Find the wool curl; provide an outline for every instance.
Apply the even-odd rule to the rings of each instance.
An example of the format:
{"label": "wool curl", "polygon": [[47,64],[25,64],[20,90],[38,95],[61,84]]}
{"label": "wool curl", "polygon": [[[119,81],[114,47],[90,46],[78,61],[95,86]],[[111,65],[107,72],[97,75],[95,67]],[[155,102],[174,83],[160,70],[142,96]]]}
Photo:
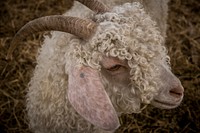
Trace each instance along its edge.
{"label": "wool curl", "polygon": [[87,42],[83,42],[81,45],[80,42],[75,44],[76,49],[71,54],[77,60],[84,65],[89,66],[95,69],[101,69],[101,66],[99,65],[99,61],[103,55],[110,57],[116,57],[122,60],[127,60],[128,64],[130,68],[131,89],[125,90],[121,88],[112,88],[116,90],[114,95],[110,90],[107,90],[110,97],[115,107],[118,111],[118,113],[126,112],[127,113],[139,112],[141,109],[131,107],[132,103],[135,99],[132,99],[133,95],[138,95],[140,99],[141,103],[149,104],[157,93],[160,85],[158,69],[160,63],[165,64],[169,67],[169,58],[166,49],[163,44],[164,44],[164,39],[160,33],[155,22],[151,18],[144,10],[141,4],[137,2],[132,3],[127,3],[121,6],[116,7],[110,12],[102,14],[95,15],[93,19],[100,24],[99,25],[95,35]]}

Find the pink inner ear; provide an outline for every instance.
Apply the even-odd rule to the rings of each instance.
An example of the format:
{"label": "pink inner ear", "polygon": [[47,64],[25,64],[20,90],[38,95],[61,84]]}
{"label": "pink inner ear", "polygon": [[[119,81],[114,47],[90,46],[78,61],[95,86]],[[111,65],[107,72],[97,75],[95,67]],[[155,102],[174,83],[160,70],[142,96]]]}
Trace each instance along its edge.
{"label": "pink inner ear", "polygon": [[95,70],[89,67],[82,66],[80,67],[71,67],[71,69],[69,72],[69,81],[68,94],[68,98],[71,104],[78,113],[88,121],[96,126],[97,126],[105,130],[109,130],[109,131],[117,129],[120,126],[117,114],[107,94],[101,81],[97,70]]}

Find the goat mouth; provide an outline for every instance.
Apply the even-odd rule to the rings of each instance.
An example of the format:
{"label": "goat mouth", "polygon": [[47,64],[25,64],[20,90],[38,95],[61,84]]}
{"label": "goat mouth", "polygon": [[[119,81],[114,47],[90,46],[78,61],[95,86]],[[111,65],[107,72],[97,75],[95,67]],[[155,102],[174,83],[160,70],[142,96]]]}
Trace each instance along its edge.
{"label": "goat mouth", "polygon": [[160,101],[155,99],[155,101],[154,99],[152,103],[155,107],[163,109],[169,109],[176,108],[180,103],[181,102],[170,103],[172,102]]}

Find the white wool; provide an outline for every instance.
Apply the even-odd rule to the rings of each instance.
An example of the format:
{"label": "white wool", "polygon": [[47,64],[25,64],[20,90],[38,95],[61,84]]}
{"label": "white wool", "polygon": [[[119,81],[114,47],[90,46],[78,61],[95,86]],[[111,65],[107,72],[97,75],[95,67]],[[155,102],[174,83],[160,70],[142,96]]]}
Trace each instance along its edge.
{"label": "white wool", "polygon": [[[141,4],[136,2],[132,3],[127,3],[120,7],[115,7],[112,11],[107,13],[101,14],[95,16],[95,20],[100,23],[98,29],[96,33],[89,42],[85,42],[84,44],[77,43],[76,51],[71,52],[76,57],[79,62],[84,64],[93,68],[99,69],[100,66],[98,61],[102,55],[117,57],[122,60],[127,60],[128,64],[131,69],[130,73],[132,82],[132,90],[119,92],[125,96],[121,99],[125,101],[132,98],[126,97],[124,93],[128,91],[127,95],[131,93],[128,92],[135,92],[137,89],[143,103],[150,103],[154,96],[157,95],[159,80],[156,71],[158,71],[158,66],[154,65],[163,62],[164,64],[169,57],[167,56],[165,48],[163,44],[164,40],[157,28],[155,23],[150,17],[144,10]],[[124,108],[123,112],[128,109]],[[119,99],[114,96],[114,99]],[[122,103],[121,106],[125,106]],[[129,111],[133,113],[133,110]]]}
{"label": "white wool", "polygon": [[92,133],[99,130],[82,118],[71,106],[66,96],[68,83],[68,76],[67,74],[72,60],[75,60],[81,64],[88,66],[101,71],[101,66],[99,63],[103,55],[117,57],[123,60],[127,60],[130,68],[131,84],[127,87],[121,88],[109,82],[108,79],[101,75],[105,88],[111,100],[114,107],[119,115],[122,113],[128,113],[139,112],[141,103],[150,103],[153,97],[157,94],[158,88],[160,82],[158,78],[157,71],[160,63],[167,65],[169,58],[163,45],[164,40],[157,28],[155,23],[145,11],[140,3],[135,2],[133,3],[129,3],[116,7],[110,12],[102,14],[93,15],[91,19],[99,23],[99,25],[95,34],[91,39],[87,41],[81,40],[75,36],[59,32],[52,32],[52,36],[51,38],[47,36],[37,59],[38,66],[37,64],[33,77],[30,82],[27,97],[27,107],[31,128],[40,132],[57,132],[61,133],[68,132],[74,132],[81,133],[83,132]]}

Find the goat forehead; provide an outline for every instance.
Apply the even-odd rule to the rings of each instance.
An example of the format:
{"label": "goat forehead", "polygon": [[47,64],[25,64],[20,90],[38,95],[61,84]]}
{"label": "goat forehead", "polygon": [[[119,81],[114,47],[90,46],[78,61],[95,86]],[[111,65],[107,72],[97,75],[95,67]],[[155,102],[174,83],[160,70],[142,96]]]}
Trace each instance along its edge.
{"label": "goat forehead", "polygon": [[[157,52],[154,48],[160,45],[165,41],[162,37],[155,24],[148,15],[143,12],[139,14],[142,16],[136,15],[137,18],[134,18],[134,15],[132,16],[121,14],[122,15],[111,13],[107,13],[99,15],[97,15],[97,19],[99,19],[100,23],[95,35],[93,37],[88,44],[89,45],[91,46],[92,50],[96,50],[106,55],[116,57],[119,55],[119,59],[126,59],[130,60],[130,51],[140,53],[141,49],[145,48],[147,52],[151,50],[151,54]],[[132,13],[134,14],[138,14],[140,13],[134,12]]]}

